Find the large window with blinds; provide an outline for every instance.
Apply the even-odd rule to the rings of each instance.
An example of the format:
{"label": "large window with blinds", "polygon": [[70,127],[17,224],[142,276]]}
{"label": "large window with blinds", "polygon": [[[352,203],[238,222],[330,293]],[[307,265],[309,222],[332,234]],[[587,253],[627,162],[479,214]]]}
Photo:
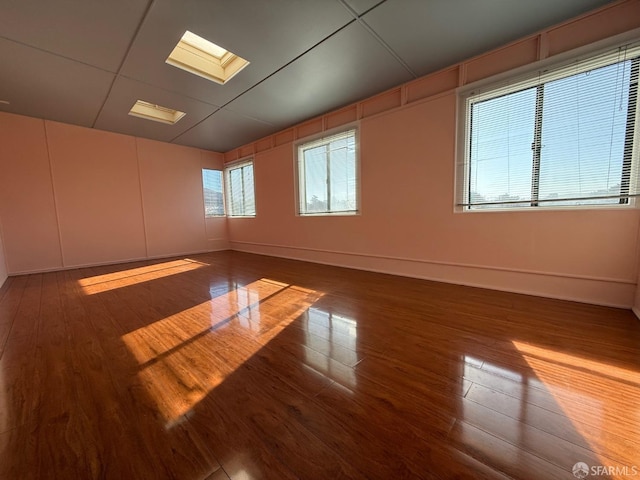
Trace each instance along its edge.
{"label": "large window with blinds", "polygon": [[231,217],[251,217],[256,215],[253,161],[249,160],[229,165],[225,169],[225,178],[227,198],[227,215]]}
{"label": "large window with blinds", "polygon": [[299,215],[328,215],[339,214],[346,215],[358,213],[358,199],[359,195],[357,153],[357,133],[355,129],[353,129],[297,145],[297,156]]}
{"label": "large window with blinds", "polygon": [[224,216],[225,214],[223,195],[223,179],[222,171],[209,169],[202,169],[203,189],[203,195],[205,211],[205,218]]}
{"label": "large window with blinds", "polygon": [[466,210],[614,205],[629,205],[638,193],[638,75],[640,63],[640,47],[628,45],[614,50],[531,73],[518,78],[463,93],[461,97],[464,145],[459,149],[461,157],[458,163],[458,206]]}

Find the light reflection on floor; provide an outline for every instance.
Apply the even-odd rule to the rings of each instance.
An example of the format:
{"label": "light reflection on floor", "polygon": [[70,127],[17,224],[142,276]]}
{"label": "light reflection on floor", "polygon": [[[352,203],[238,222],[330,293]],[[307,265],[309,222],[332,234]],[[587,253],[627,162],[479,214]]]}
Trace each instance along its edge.
{"label": "light reflection on floor", "polygon": [[[336,380],[344,387],[353,388],[357,387],[357,379],[354,369],[331,358],[335,349],[340,348],[357,356],[357,322],[347,317],[330,313],[314,308],[310,308],[301,320],[305,333],[305,357],[306,363],[317,371],[322,373],[331,379]],[[353,365],[357,364],[357,359],[353,359]]]}
{"label": "light reflection on floor", "polygon": [[[126,334],[121,337],[140,365],[139,377],[164,418],[168,428],[175,424],[199,402],[255,353],[303,313],[322,293],[263,278]],[[277,317],[263,313],[275,311],[280,312]]]}

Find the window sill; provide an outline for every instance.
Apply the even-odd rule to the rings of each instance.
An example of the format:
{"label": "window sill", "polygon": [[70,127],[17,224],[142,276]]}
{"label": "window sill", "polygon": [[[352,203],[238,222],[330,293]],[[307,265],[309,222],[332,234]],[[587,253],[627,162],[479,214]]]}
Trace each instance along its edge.
{"label": "window sill", "polygon": [[298,213],[297,216],[302,217],[335,217],[342,216],[351,217],[360,215],[360,211],[346,211],[344,212],[329,212],[307,213]]}
{"label": "window sill", "polygon": [[503,213],[542,212],[549,212],[560,211],[565,212],[570,211],[577,212],[575,211],[596,210],[600,211],[607,210],[618,211],[627,209],[632,210],[637,208],[637,205],[630,203],[631,204],[617,205],[587,205],[565,206],[547,206],[511,208],[498,208],[476,209],[467,209],[463,207],[454,207],[454,213],[472,214],[485,213]]}

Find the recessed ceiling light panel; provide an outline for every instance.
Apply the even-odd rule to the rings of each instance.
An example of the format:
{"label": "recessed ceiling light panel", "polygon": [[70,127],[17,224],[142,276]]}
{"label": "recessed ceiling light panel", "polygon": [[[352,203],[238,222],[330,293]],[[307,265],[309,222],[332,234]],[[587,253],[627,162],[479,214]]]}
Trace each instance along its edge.
{"label": "recessed ceiling light panel", "polygon": [[224,84],[249,64],[249,62],[233,53],[187,30],[167,59],[166,63],[220,84]]}
{"label": "recessed ceiling light panel", "polygon": [[129,115],[149,120],[173,125],[185,116],[185,112],[180,111],[161,106],[140,100],[137,100],[136,102],[129,112]]}

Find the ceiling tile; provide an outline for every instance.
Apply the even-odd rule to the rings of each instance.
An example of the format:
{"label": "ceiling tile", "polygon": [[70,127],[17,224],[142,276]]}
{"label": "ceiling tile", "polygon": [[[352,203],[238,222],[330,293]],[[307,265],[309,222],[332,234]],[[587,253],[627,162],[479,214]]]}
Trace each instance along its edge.
{"label": "ceiling tile", "polygon": [[[118,77],[97,121],[95,127],[100,129],[168,142],[193,126],[215,111],[218,107],[151,86],[126,78]],[[187,114],[174,125],[160,123],[128,115],[129,110],[137,100],[141,100],[184,112]]]}
{"label": "ceiling tile", "polygon": [[31,0],[10,0],[2,2],[0,18],[0,36],[89,64],[115,73],[126,53],[127,48],[150,0],[110,0],[106,1],[84,0],[59,0],[53,1]]}
{"label": "ceiling tile", "polygon": [[418,75],[423,75],[458,62],[522,37],[592,9],[610,2],[610,0],[541,0],[531,1],[497,0],[484,1],[472,0],[436,0],[422,1],[388,0],[362,17],[365,21]]}
{"label": "ceiling tile", "polygon": [[[190,96],[215,104],[224,104],[274,72],[353,19],[347,10],[337,2],[302,2],[295,0],[271,0],[267,2],[257,2],[253,0],[204,1],[192,0],[156,0],[121,71],[125,75],[172,91],[189,92]],[[252,62],[246,68],[224,86],[216,84],[165,63],[166,58],[183,35],[186,29]]]}
{"label": "ceiling tile", "polygon": [[379,4],[383,3],[386,0],[341,0],[346,4],[352,9],[359,15],[360,15],[374,7]]}
{"label": "ceiling tile", "polygon": [[177,138],[174,142],[182,145],[193,146],[219,152],[225,152],[231,150],[237,146],[245,144],[275,132],[277,128],[272,125],[223,109],[218,111],[201,123]]}
{"label": "ceiling tile", "polygon": [[3,65],[0,77],[0,99],[10,101],[10,105],[0,105],[3,111],[90,127],[95,119],[112,83],[114,75],[99,69],[54,55],[4,39],[0,39],[0,64]]}
{"label": "ceiling tile", "polygon": [[341,106],[361,99],[409,80],[411,76],[384,47],[379,44],[361,25],[356,22],[348,26],[307,54],[228,105],[229,109],[276,125],[282,128]]}
{"label": "ceiling tile", "polygon": [[[0,104],[0,110],[87,126],[93,125],[100,111],[97,128],[224,151],[255,140],[270,133],[398,85],[413,78],[388,49],[392,48],[405,63],[421,76],[606,4],[607,0],[327,0],[54,0],[0,0],[0,60],[3,66],[0,76],[0,100],[10,100],[10,106]],[[168,55],[187,29],[249,60],[251,64],[223,87],[164,63]],[[129,117],[126,113],[137,98],[186,111],[188,115],[173,127]],[[111,85],[121,63],[118,80]],[[364,15],[356,21],[353,12]]]}

